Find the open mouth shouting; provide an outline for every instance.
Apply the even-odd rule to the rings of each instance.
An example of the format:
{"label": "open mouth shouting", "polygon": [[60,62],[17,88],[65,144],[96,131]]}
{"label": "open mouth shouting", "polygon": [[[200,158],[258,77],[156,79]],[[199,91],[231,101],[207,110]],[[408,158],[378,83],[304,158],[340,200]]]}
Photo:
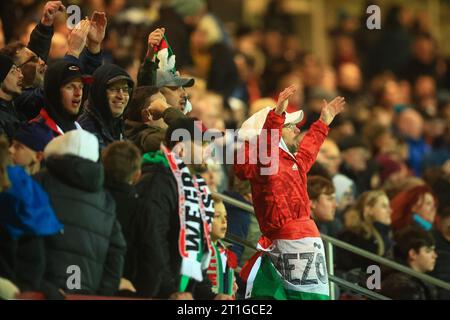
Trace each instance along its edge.
{"label": "open mouth shouting", "polygon": [[72,102],[72,107],[75,109],[79,108],[81,105],[81,99],[73,99]]}

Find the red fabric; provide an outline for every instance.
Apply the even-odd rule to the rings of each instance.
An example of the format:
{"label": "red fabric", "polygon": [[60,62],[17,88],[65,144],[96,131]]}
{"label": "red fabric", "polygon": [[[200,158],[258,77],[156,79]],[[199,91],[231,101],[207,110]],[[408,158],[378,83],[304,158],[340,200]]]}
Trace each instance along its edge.
{"label": "red fabric", "polygon": [[50,116],[44,108],[43,107],[40,111],[39,115],[35,118],[29,121],[32,122],[42,122],[46,124],[55,134],[57,136],[64,134],[58,129],[56,122],[50,117]]}
{"label": "red fabric", "polygon": [[242,268],[240,274],[241,279],[245,282],[247,282],[248,278],[252,268],[256,261],[262,254],[262,252],[257,252],[248,260],[246,262]]}
{"label": "red fabric", "polygon": [[238,262],[237,257],[235,253],[229,249],[226,249],[227,261],[227,265],[232,269],[236,269],[238,265]]}
{"label": "red fabric", "polygon": [[168,48],[168,45],[166,41],[164,40],[166,39],[162,39],[159,45],[160,46],[156,46],[154,45],[153,47],[153,51],[156,53],[161,50],[166,49],[164,48]]}
{"label": "red fabric", "polygon": [[[298,151],[294,157],[278,147],[278,159],[272,159],[278,163],[278,171],[271,175],[261,175],[262,164],[248,164],[249,156],[253,151],[248,143],[243,146],[246,157],[246,164],[239,164],[236,160],[234,167],[237,176],[241,179],[250,180],[255,211],[262,233],[271,240],[280,239],[296,239],[307,236],[319,236],[317,228],[310,216],[309,198],[307,192],[306,174],[310,169],[314,162],[321,146],[328,133],[328,126],[319,120],[313,124],[300,143]],[[279,129],[280,139],[285,116],[277,115],[272,109],[267,116],[263,129]],[[267,138],[268,150],[270,150],[270,130]]]}

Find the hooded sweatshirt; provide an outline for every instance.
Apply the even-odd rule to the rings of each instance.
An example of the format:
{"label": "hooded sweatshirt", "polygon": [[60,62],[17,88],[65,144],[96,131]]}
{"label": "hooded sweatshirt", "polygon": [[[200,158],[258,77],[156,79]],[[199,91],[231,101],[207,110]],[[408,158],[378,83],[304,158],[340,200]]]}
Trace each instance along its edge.
{"label": "hooded sweatshirt", "polygon": [[125,70],[118,66],[113,64],[109,64],[99,67],[93,74],[94,80],[91,86],[88,100],[83,111],[78,120],[82,128],[94,134],[99,139],[100,149],[114,141],[123,140],[124,132],[123,116],[114,118],[111,112],[107,96],[107,91],[108,81],[117,78],[117,80],[126,80],[130,89],[130,101],[134,83],[131,78]]}
{"label": "hooded sweatshirt", "polygon": [[64,72],[69,65],[73,64],[73,63],[62,60],[56,62],[50,67],[45,76],[44,85],[44,96],[46,103],[43,110],[41,110],[41,117],[43,113],[42,111],[45,111],[49,118],[54,121],[59,128],[64,132],[77,129],[76,120],[77,116],[71,115],[63,108],[60,90],[63,80]]}

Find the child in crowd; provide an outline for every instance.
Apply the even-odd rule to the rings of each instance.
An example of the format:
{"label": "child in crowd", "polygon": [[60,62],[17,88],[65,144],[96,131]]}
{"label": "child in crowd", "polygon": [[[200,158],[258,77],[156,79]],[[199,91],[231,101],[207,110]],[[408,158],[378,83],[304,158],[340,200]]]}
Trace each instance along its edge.
{"label": "child in crowd", "polygon": [[16,133],[9,150],[13,163],[24,168],[30,175],[37,173],[41,168],[41,164],[44,158],[43,153],[45,146],[54,138],[52,131],[45,125],[40,123],[32,122],[30,123],[22,124]]}
{"label": "child in crowd", "polygon": [[237,266],[237,257],[232,251],[228,249],[222,241],[225,237],[227,230],[227,212],[224,203],[221,201],[215,200],[215,210],[211,233],[211,239],[214,250],[207,273],[212,285],[213,292],[217,294],[224,294],[232,296],[236,295],[237,287],[235,279],[234,270]]}
{"label": "child in crowd", "polygon": [[[397,261],[407,266],[420,273],[427,273],[433,271],[436,263],[437,255],[435,249],[435,242],[431,234],[416,226],[408,226],[396,234],[395,239],[396,243],[394,247],[394,256]],[[381,294],[389,297],[393,299],[410,300],[433,300],[437,298],[437,292],[435,287],[415,277],[399,272],[393,272],[385,277],[381,284]]]}
{"label": "child in crowd", "polygon": [[333,183],[329,180],[323,177],[319,176],[313,176],[308,179],[307,183],[307,187],[308,193],[310,199],[311,215],[315,221],[321,233],[329,234],[328,229],[328,223],[332,222],[335,218],[336,204],[335,189]]}

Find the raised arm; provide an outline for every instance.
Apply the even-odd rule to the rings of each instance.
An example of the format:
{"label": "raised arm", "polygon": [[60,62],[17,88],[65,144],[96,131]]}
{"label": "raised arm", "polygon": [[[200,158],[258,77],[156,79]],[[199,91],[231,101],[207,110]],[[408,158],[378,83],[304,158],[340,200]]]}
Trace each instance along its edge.
{"label": "raised arm", "polygon": [[308,131],[302,140],[299,146],[296,158],[302,167],[304,172],[308,172],[315,161],[320,148],[328,133],[329,129],[328,127],[337,115],[343,111],[345,102],[344,97],[337,97],[328,103],[324,99],[320,119],[313,124]]}
{"label": "raised arm", "polygon": [[[258,144],[245,142],[237,152],[235,159],[234,169],[237,176],[241,179],[251,179],[260,174],[268,174],[260,171],[261,168],[276,168],[277,166],[271,161],[273,160],[278,161],[278,150],[285,118],[285,111],[287,107],[289,98],[296,92],[297,88],[293,85],[283,90],[279,95],[277,103],[274,110],[270,110],[266,118],[260,134],[258,135]],[[240,163],[241,156],[245,156],[245,163]],[[250,157],[257,156],[257,161],[250,161]],[[272,152],[276,152],[275,158],[273,157]]]}
{"label": "raised arm", "polygon": [[61,1],[50,1],[45,4],[42,17],[40,21],[33,30],[30,36],[30,40],[27,47],[41,58],[45,62],[47,62],[48,57],[51,45],[51,40],[54,32],[53,27],[54,19],[60,12],[64,12],[65,8]]}
{"label": "raised arm", "polygon": [[147,53],[141,66],[137,78],[138,86],[151,85],[156,85],[156,74],[157,64],[155,60],[155,47],[157,51],[157,49],[160,44],[165,32],[165,28],[158,28],[149,34],[148,39],[148,44]]}

